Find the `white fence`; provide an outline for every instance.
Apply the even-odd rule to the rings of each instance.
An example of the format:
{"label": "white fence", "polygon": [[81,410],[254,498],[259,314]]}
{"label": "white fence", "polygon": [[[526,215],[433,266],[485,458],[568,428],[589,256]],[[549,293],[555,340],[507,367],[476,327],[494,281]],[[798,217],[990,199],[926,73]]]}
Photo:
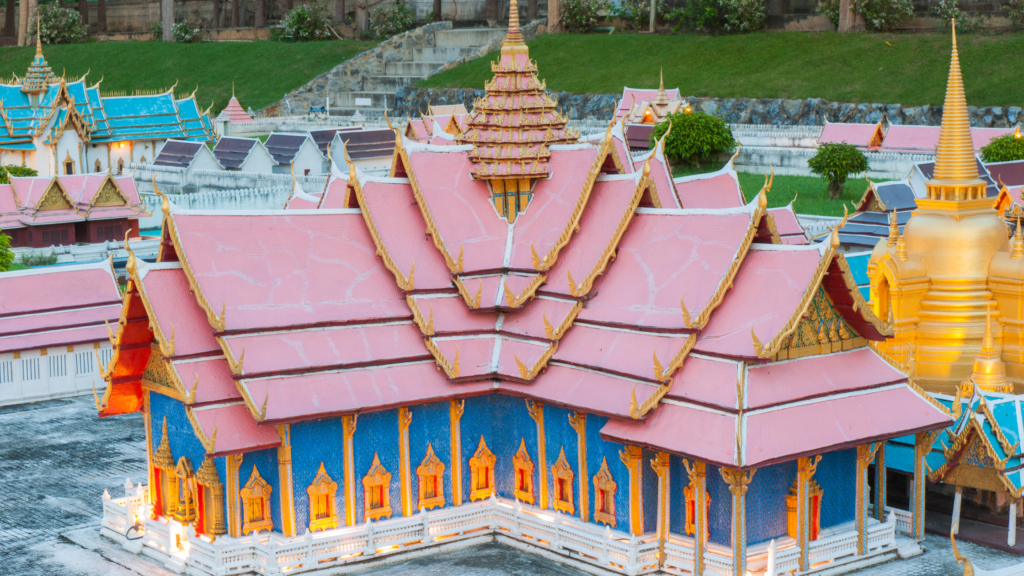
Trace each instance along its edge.
{"label": "white fence", "polygon": [[[93,385],[101,394],[106,385],[100,374],[96,359],[97,353],[105,366],[112,356],[112,346],[105,336],[101,342],[27,350],[16,353],[0,353],[0,406],[11,405],[92,393]],[[116,326],[118,319],[116,315],[110,319],[112,326]]]}
{"label": "white fence", "polygon": [[[658,539],[653,533],[639,537],[505,499],[492,498],[452,508],[421,512],[415,515],[289,537],[274,533],[256,533],[237,538],[223,536],[212,539],[169,519],[150,520],[143,486],[128,489],[126,497],[114,500],[105,494],[101,534],[126,543],[132,524],[143,521],[142,553],[159,559],[172,569],[197,575],[224,576],[253,572],[270,575],[326,569],[378,557],[479,536],[499,535],[512,538],[581,562],[632,576],[659,571]],[[749,548],[747,567],[774,576],[795,569],[799,552],[788,537],[779,546],[775,541]],[[856,557],[856,532],[845,529],[811,543],[811,558],[817,569]],[[680,575],[694,572],[693,539],[673,534],[665,545],[661,571]],[[868,531],[869,556],[895,549],[895,514],[885,523],[873,522]],[[728,548],[712,544],[705,555],[705,573],[731,576],[733,568]]]}
{"label": "white fence", "polygon": [[[79,245],[59,245],[42,248],[34,248],[24,247],[11,249],[19,261],[23,255],[28,257],[39,256],[57,256],[56,264],[93,262],[108,259],[111,255],[115,260],[126,259],[128,254],[124,247],[124,242],[112,240],[93,244]],[[159,238],[148,238],[129,242],[132,250],[138,257],[149,259],[156,256],[159,246]],[[155,209],[159,215],[159,203]],[[160,222],[158,218],[156,227]]]}

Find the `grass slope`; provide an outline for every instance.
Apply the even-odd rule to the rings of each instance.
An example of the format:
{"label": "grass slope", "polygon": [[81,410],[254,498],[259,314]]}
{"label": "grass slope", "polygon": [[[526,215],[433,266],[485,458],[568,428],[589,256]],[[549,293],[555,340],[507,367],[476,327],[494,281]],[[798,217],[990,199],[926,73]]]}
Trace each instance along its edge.
{"label": "grass slope", "polygon": [[[133,90],[168,88],[177,81],[176,95],[189,94],[198,86],[196,99],[204,108],[213,101],[215,113],[227,105],[234,81],[236,95],[243,106],[258,110],[279,100],[287,93],[355,55],[376,45],[373,41],[344,40],[298,43],[269,41],[184,44],[155,42],[113,42],[44,46],[44,55],[57,76],[66,71],[66,78],[76,78],[91,69],[87,82],[93,84],[102,78],[101,91],[126,91],[130,95]],[[10,78],[12,73],[23,76],[35,52],[34,47],[9,47],[0,49],[0,76]]]}
{"label": "grass slope", "polygon": [[[848,34],[799,32],[717,36],[691,35],[654,36],[631,34],[595,35],[543,35],[528,45],[549,90],[579,93],[621,93],[623,87],[657,87],[659,68],[663,67],[666,88],[680,87],[682,94],[726,98],[823,98],[842,102],[895,103],[906,105],[942,105],[949,66],[951,44],[949,34]],[[1024,83],[1006,81],[1024,66],[1024,34],[960,35],[959,50],[968,101],[971,105],[1024,105]],[[481,88],[492,76],[489,62],[495,58],[493,54],[431,77],[418,85],[426,87]]]}

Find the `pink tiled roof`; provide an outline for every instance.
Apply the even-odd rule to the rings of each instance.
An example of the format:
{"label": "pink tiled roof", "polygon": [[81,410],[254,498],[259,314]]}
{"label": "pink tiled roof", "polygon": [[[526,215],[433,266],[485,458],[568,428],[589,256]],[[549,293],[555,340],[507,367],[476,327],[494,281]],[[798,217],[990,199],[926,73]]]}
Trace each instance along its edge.
{"label": "pink tiled roof", "polygon": [[832,143],[847,143],[858,147],[867,148],[878,127],[878,124],[857,124],[835,123],[826,123],[818,140],[819,144]]}
{"label": "pink tiled roof", "polygon": [[218,117],[219,121],[222,117],[226,117],[226,120],[233,123],[250,123],[254,122],[253,118],[244,110],[235,96],[232,96],[227,105]]}
{"label": "pink tiled roof", "polygon": [[674,179],[674,189],[683,208],[688,209],[717,209],[737,207],[743,205],[745,201],[738,180],[738,176],[730,164],[718,172],[684,177]]}

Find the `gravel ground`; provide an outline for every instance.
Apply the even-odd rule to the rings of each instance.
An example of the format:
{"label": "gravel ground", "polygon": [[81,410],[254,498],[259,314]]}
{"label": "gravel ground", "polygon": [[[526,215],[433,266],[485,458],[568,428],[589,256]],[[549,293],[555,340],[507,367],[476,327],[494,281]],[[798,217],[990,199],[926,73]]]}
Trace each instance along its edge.
{"label": "gravel ground", "polygon": [[[81,397],[0,408],[0,480],[4,488],[0,495],[0,574],[24,576],[170,576],[150,559],[125,552],[98,533],[102,491],[107,488],[114,497],[122,495],[126,477],[137,483],[145,479],[144,432],[139,414],[97,419],[92,397]],[[523,576],[539,574],[555,576],[583,576],[583,572],[499,543],[491,543],[349,573],[360,576]],[[895,561],[859,571],[858,576],[951,576],[963,574],[953,558],[948,538],[929,534],[923,545],[927,552],[910,560]],[[1019,556],[964,542],[958,546],[980,569],[993,570],[1024,562]]]}

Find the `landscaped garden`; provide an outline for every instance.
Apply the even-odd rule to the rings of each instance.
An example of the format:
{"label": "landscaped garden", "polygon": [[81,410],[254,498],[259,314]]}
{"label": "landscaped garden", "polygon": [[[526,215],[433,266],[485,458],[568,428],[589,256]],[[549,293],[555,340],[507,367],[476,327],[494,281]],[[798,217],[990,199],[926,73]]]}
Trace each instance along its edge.
{"label": "landscaped garden", "polygon": [[[782,32],[719,36],[698,35],[578,34],[544,35],[529,43],[531,58],[543,63],[540,72],[550,90],[578,93],[621,93],[623,87],[657,87],[659,70],[663,69],[666,88],[679,87],[683,95],[756,98],[821,98],[842,102],[897,103],[908,105],[942,105],[949,68],[950,37],[948,33],[906,34],[859,33],[855,34]],[[1024,33],[993,35],[962,35],[957,39],[968,102],[978,106],[1019,106],[1024,100],[1024,84],[1004,81],[1007,76],[1024,67]],[[423,87],[481,88],[491,77],[492,54],[432,77],[418,84]]]}
{"label": "landscaped garden", "polygon": [[[179,43],[147,42],[113,42],[55,45],[44,46],[44,55],[54,72],[69,79],[78,77],[91,69],[87,81],[92,84],[102,79],[102,92],[167,89],[177,81],[176,95],[189,94],[198,86],[196,98],[204,108],[212,102],[214,114],[225,106],[232,93],[232,82],[241,105],[258,110],[279,100],[286,94],[355,55],[376,45],[378,41],[343,40],[308,42],[280,42],[276,41]],[[36,51],[34,46],[0,48],[0,77],[11,78],[12,74],[23,75]]]}

